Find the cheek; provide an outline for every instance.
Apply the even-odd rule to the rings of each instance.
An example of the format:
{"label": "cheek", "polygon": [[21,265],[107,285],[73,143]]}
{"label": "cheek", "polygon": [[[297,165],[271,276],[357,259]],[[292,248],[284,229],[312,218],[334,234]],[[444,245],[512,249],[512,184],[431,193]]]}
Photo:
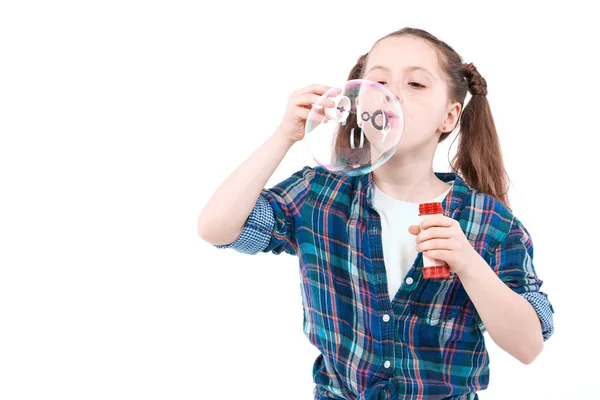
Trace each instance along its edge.
{"label": "cheek", "polygon": [[404,103],[402,108],[405,120],[404,128],[404,132],[409,133],[418,133],[422,134],[431,131],[436,119],[430,107],[423,103]]}
{"label": "cheek", "polygon": [[444,104],[436,99],[429,98],[422,96],[413,95],[405,99],[402,105],[402,109],[405,119],[405,132],[412,132],[414,131],[424,133],[435,131],[445,118],[443,106]]}

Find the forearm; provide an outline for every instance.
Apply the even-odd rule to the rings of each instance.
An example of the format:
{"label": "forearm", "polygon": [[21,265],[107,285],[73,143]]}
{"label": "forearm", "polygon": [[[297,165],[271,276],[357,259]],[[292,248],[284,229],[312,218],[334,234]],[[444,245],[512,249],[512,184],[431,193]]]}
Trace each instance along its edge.
{"label": "forearm", "polygon": [[543,349],[543,339],[540,320],[534,309],[528,301],[510,289],[494,272],[482,257],[474,251],[472,262],[458,274],[463,286],[482,320],[490,336],[498,346],[525,364],[531,363]]}
{"label": "forearm", "polygon": [[227,244],[235,240],[239,235],[262,190],[273,173],[293,144],[276,133],[272,136],[232,173],[217,189],[203,209],[198,218],[198,233],[200,237],[214,244]]}

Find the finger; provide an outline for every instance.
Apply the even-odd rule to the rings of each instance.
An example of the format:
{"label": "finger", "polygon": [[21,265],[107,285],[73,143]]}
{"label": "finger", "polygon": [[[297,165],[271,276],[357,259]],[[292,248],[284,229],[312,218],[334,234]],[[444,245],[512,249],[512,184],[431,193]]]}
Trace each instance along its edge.
{"label": "finger", "polygon": [[317,125],[325,123],[328,121],[324,108],[319,106],[309,107],[310,106],[302,107],[301,106],[296,108],[298,110],[298,114],[296,114],[298,118],[303,119],[313,125]]}
{"label": "finger", "polygon": [[[308,110],[310,114],[314,110],[315,115],[314,119],[325,116],[325,108],[319,105],[300,105],[296,107],[298,108],[296,109],[304,110]],[[305,115],[310,115],[308,114],[307,114]]]}
{"label": "finger", "polygon": [[326,108],[325,108],[319,104],[312,105],[308,104],[310,105],[301,105],[297,108],[309,110],[309,112],[313,110],[315,110],[314,112],[319,115],[322,116],[326,116]]}
{"label": "finger", "polygon": [[453,249],[452,245],[452,241],[445,239],[432,239],[422,242],[416,245],[416,251],[423,252],[431,250],[451,250]]}
{"label": "finger", "polygon": [[413,235],[419,235],[419,234],[421,231],[421,229],[419,225],[412,225],[408,227],[408,231]]}
{"label": "finger", "polygon": [[333,105],[333,101],[322,97],[323,96],[312,93],[306,93],[302,94],[298,94],[292,98],[292,104],[300,106],[311,106],[314,104],[321,104],[327,106]]}
{"label": "finger", "polygon": [[327,98],[323,98],[315,94],[308,94],[304,94],[294,98],[293,102],[295,105],[302,106],[312,107],[314,105],[318,105],[322,107],[335,107],[335,102]]}
{"label": "finger", "polygon": [[452,259],[452,251],[448,250],[428,250],[423,252],[423,256],[429,257],[429,258],[443,261],[450,265],[452,265],[453,264],[449,261]]}
{"label": "finger", "polygon": [[335,97],[340,94],[341,94],[343,90],[340,88],[335,88],[334,90],[330,90],[328,94],[327,93],[327,97]]}
{"label": "finger", "polygon": [[[302,120],[307,120],[311,112],[311,110],[303,108],[298,108],[295,114],[296,117]],[[311,120],[314,120],[316,118],[311,118]]]}
{"label": "finger", "polygon": [[[323,85],[317,84],[313,84],[299,90],[299,93],[302,94],[311,93],[315,93],[321,95],[333,88],[330,86]],[[336,92],[342,89],[336,88]]]}
{"label": "finger", "polygon": [[439,227],[436,226],[423,230],[417,235],[416,240],[417,243],[425,242],[425,241],[438,238],[439,239],[447,239],[452,237],[452,231],[446,227]]}
{"label": "finger", "polygon": [[457,221],[444,215],[433,215],[426,218],[422,221],[420,225],[422,230],[424,230],[434,226],[445,227],[450,227],[454,225]]}
{"label": "finger", "polygon": [[[314,114],[313,113],[311,117],[311,110],[304,108],[298,108],[295,114],[296,117],[301,120],[304,120],[312,126],[315,126],[327,122],[328,120],[324,113]],[[310,116],[310,121],[308,120]]]}

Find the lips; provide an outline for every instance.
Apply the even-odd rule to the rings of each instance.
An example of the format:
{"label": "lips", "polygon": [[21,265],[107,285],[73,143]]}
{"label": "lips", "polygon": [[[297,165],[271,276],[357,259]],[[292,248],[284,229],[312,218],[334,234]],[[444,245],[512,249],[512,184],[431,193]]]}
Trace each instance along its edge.
{"label": "lips", "polygon": [[396,119],[399,117],[392,111],[385,111],[386,115],[387,115],[388,119]]}

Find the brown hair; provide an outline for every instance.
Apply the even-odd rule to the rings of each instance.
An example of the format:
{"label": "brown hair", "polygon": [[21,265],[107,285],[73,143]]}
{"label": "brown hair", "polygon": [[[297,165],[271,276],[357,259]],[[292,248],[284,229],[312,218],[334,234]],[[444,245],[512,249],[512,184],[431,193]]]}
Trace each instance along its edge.
{"label": "brown hair", "polygon": [[[468,91],[472,96],[459,117],[459,128],[460,138],[456,154],[449,164],[453,171],[459,173],[472,188],[479,192],[489,194],[497,199],[510,209],[508,197],[509,181],[503,162],[500,144],[493,118],[487,98],[487,85],[486,81],[472,64],[463,63],[461,56],[447,44],[426,31],[414,28],[404,28],[387,35],[378,40],[375,44],[388,37],[393,36],[412,35],[426,40],[436,48],[441,56],[439,60],[441,69],[445,75],[448,84],[449,100],[459,102],[462,108]],[[348,80],[362,79],[364,69],[369,52],[360,57],[348,76]],[[356,116],[342,129],[346,134],[356,125]],[[445,140],[452,132],[447,132],[441,134],[439,142]],[[349,135],[338,135],[338,142]]]}

